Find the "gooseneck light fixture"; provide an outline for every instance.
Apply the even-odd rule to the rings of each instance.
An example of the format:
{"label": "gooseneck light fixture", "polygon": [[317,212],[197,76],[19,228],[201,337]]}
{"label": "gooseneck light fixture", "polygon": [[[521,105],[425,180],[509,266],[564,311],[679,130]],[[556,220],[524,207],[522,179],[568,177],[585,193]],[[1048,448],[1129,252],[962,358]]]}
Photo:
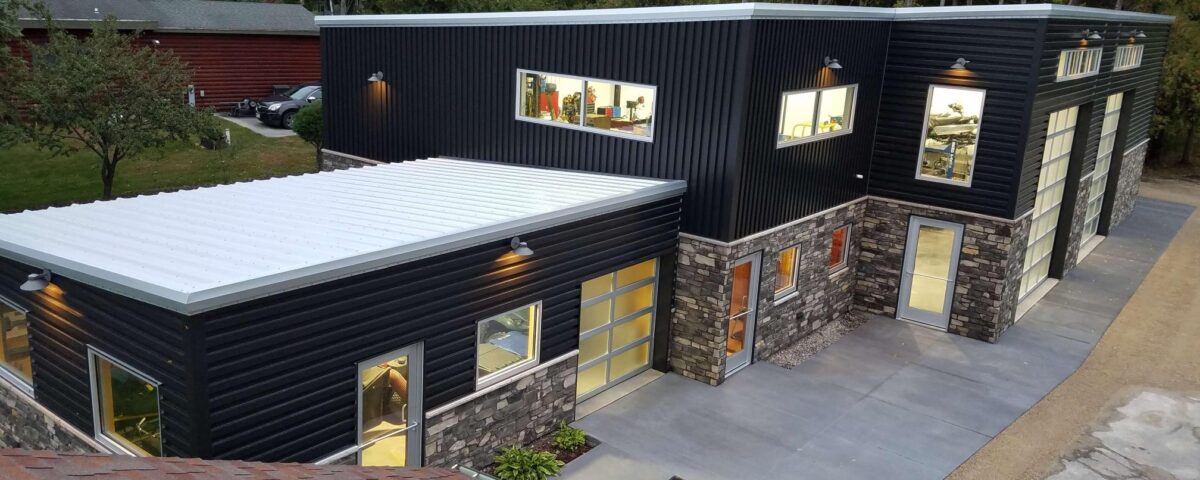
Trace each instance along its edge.
{"label": "gooseneck light fixture", "polygon": [[1089,29],[1085,29],[1080,32],[1080,38],[1092,40],[1100,40],[1103,38],[1098,31],[1093,30]]}
{"label": "gooseneck light fixture", "polygon": [[52,279],[52,275],[49,270],[43,269],[42,272],[38,273],[29,274],[26,281],[19,288],[24,291],[39,291],[47,287],[50,283]]}
{"label": "gooseneck light fixture", "polygon": [[1136,29],[1126,32],[1120,32],[1120,36],[1127,36],[1133,38],[1145,38],[1147,37],[1144,31]]}
{"label": "gooseneck light fixture", "polygon": [[824,65],[831,69],[839,69],[844,68],[840,64],[836,58],[832,58],[829,56],[824,57]]}
{"label": "gooseneck light fixture", "polygon": [[967,69],[967,64],[971,62],[964,58],[960,57],[951,65],[951,69],[960,70]]}
{"label": "gooseneck light fixture", "polygon": [[527,242],[521,241],[519,237],[513,237],[510,241],[510,247],[513,253],[520,256],[530,256],[534,254],[533,250],[528,246]]}
{"label": "gooseneck light fixture", "polygon": [[384,75],[382,71],[377,71],[379,72],[372,73],[368,79],[368,82],[373,82],[371,83],[382,81],[384,77]]}

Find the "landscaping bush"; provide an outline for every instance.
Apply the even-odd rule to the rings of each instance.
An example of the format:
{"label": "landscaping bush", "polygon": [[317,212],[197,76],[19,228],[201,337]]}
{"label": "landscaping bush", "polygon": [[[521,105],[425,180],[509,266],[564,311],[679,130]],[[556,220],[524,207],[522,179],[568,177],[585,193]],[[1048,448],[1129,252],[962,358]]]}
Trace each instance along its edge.
{"label": "landscaping bush", "polygon": [[585,432],[581,429],[567,425],[565,421],[560,422],[559,430],[554,434],[553,445],[562,450],[574,452],[583,447],[586,443],[586,437]]}
{"label": "landscaping bush", "polygon": [[558,460],[555,455],[549,452],[538,452],[524,447],[512,447],[502,450],[501,455],[495,456],[495,475],[502,480],[544,480],[558,475],[564,463]]}

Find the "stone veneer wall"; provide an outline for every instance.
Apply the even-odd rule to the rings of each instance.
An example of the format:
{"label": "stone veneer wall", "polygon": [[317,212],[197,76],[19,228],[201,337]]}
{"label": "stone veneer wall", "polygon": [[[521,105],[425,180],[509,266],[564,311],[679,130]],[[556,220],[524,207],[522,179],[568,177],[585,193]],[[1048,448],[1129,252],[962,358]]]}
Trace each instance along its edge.
{"label": "stone veneer wall", "polygon": [[61,452],[90,453],[111,453],[99,446],[96,442],[48,411],[23,392],[18,391],[4,381],[0,379],[0,405],[4,414],[0,421],[0,448],[20,448],[34,450],[49,450]]}
{"label": "stone veneer wall", "polygon": [[323,150],[321,160],[321,171],[329,171],[383,164],[387,162],[377,161],[363,158],[350,156],[327,150]]}
{"label": "stone veneer wall", "polygon": [[1068,231],[1067,249],[1063,267],[1063,274],[1074,268],[1077,264],[1079,253],[1082,247],[1085,226],[1093,174],[1090,174],[1080,180],[1069,232]]}
{"label": "stone veneer wall", "polygon": [[896,317],[903,262],[910,217],[917,216],[963,224],[964,230],[950,318],[949,332],[994,343],[1013,322],[1018,299],[1020,277],[1031,220],[1028,214],[1015,222],[871,197],[867,204],[860,236],[861,250],[857,272],[855,292],[855,307],[865,312],[892,317]]}
{"label": "stone veneer wall", "polygon": [[[858,201],[772,232],[731,244],[721,244],[690,236],[681,236],[676,265],[675,307],[672,322],[670,361],[672,369],[683,376],[714,385],[724,382],[727,325],[725,319],[728,309],[732,287],[732,264],[739,259],[760,251],[762,260],[758,282],[759,290],[753,356],[754,361],[761,360],[793,344],[822,326],[850,314],[858,252],[858,233],[861,229],[865,201]],[[778,252],[796,245],[800,256],[797,274],[798,291],[774,298]],[[846,267],[835,272],[828,269],[833,230],[845,225],[851,225]]]}
{"label": "stone veneer wall", "polygon": [[425,433],[425,465],[430,466],[451,466],[458,464],[474,467],[483,467],[493,463],[493,458],[501,448],[526,444],[556,429],[560,421],[573,422],[575,408],[577,355],[573,354],[568,358],[526,374],[490,392],[432,416],[427,415]]}
{"label": "stone veneer wall", "polygon": [[1117,226],[1125,220],[1132,212],[1138,192],[1144,164],[1147,153],[1149,142],[1142,142],[1141,144],[1125,151],[1122,158],[1115,196],[1111,213],[1110,228]]}

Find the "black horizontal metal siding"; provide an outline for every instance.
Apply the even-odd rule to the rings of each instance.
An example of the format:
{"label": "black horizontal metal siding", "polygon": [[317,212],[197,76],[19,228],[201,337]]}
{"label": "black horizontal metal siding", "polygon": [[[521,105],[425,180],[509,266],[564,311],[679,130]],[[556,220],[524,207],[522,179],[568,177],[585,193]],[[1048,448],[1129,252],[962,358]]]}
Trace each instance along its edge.
{"label": "black horizontal metal siding", "polygon": [[[734,164],[736,60],[740,36],[748,21],[607,25],[413,28],[323,28],[322,33],[327,149],[387,161],[408,160],[441,155],[600,172],[688,180],[684,231],[718,237],[729,227],[731,190],[726,172]],[[652,85],[657,87],[654,139],[652,143],[514,120],[517,68]],[[384,71],[385,83],[370,86],[365,79],[374,71]]]}
{"label": "black horizontal metal siding", "polygon": [[[866,176],[870,163],[890,22],[761,20],[753,22],[753,41],[750,83],[747,104],[745,135],[739,166],[739,184],[735,215],[735,238],[753,234],[855,199],[866,194]],[[852,134],[776,149],[781,96],[783,92],[849,84],[858,84]],[[826,69],[823,60],[826,55],[839,59],[843,69]],[[863,174],[864,180],[855,179],[855,174]]]}
{"label": "black horizontal metal siding", "polygon": [[[1073,153],[1072,162],[1081,162],[1079,173],[1085,175],[1093,171],[1102,126],[1105,103],[1109,95],[1120,92],[1133,93],[1122,107],[1132,109],[1129,124],[1119,127],[1127,130],[1125,145],[1131,146],[1148,138],[1167,40],[1169,26],[1164,24],[1126,24],[1063,20],[1048,21],[1038,65],[1036,90],[1031,115],[1027,146],[1023,159],[1019,190],[1015,200],[1014,211],[1018,216],[1031,209],[1035,199],[1049,116],[1053,112],[1074,106],[1091,106],[1093,113],[1089,124],[1077,126],[1076,135],[1087,135],[1085,151]],[[1103,47],[1100,71],[1096,76],[1056,82],[1060,51],[1081,47]],[[1145,46],[1141,66],[1136,69],[1112,72],[1116,46],[1128,43],[1128,36],[1120,37],[1120,32],[1134,29],[1146,30],[1148,37],[1137,41]],[[1080,34],[1083,29],[1096,30],[1105,38],[1082,43]]]}
{"label": "black horizontal metal siding", "polygon": [[512,256],[506,241],[499,241],[211,312],[206,318],[213,453],[214,457],[270,461],[312,461],[354,444],[356,363],[422,340],[425,347],[425,409],[431,409],[474,391],[476,321],[539,300],[543,302],[541,360],[550,360],[578,347],[579,285],[586,279],[645,259],[674,254],[682,202],[676,198],[522,235],[536,253],[526,258]]}
{"label": "black horizontal metal siding", "polygon": [[[1034,66],[1038,57],[1039,37],[1044,21],[1006,19],[1002,20],[966,20],[919,22],[894,22],[892,29],[869,182],[869,192],[874,195],[997,216],[1011,216],[1011,204],[1025,144]],[[957,86],[986,89],[986,96],[971,188],[915,179],[923,140],[921,136],[928,91],[930,84]],[[959,56],[971,61],[968,70],[950,70],[950,66]]]}
{"label": "black horizontal metal siding", "polygon": [[18,286],[27,274],[40,270],[6,258],[0,258],[0,294],[29,310],[31,351],[37,401],[90,436],[94,428],[87,347],[91,345],[118,360],[134,367],[162,383],[160,391],[164,455],[189,457],[203,454],[195,439],[195,433],[205,428],[193,413],[194,399],[201,393],[190,390],[192,377],[187,370],[190,338],[186,318],[178,314],[77,282],[61,275],[54,275],[54,287],[35,293],[21,291]]}

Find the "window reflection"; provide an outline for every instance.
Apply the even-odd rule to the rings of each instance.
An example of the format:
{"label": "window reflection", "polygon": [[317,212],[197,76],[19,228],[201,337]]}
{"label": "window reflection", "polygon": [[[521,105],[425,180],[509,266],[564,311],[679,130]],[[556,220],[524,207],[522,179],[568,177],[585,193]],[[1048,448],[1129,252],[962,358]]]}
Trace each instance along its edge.
{"label": "window reflection", "polygon": [[984,90],[939,86],[931,86],[926,112],[927,120],[921,158],[920,178],[956,183],[968,183],[971,177],[976,154],[984,97]]}
{"label": "window reflection", "polygon": [[524,365],[530,365],[536,362],[537,337],[540,305],[534,304],[507,312],[479,322],[477,329],[477,383],[481,385],[498,380],[504,376],[505,372],[514,373]]}

